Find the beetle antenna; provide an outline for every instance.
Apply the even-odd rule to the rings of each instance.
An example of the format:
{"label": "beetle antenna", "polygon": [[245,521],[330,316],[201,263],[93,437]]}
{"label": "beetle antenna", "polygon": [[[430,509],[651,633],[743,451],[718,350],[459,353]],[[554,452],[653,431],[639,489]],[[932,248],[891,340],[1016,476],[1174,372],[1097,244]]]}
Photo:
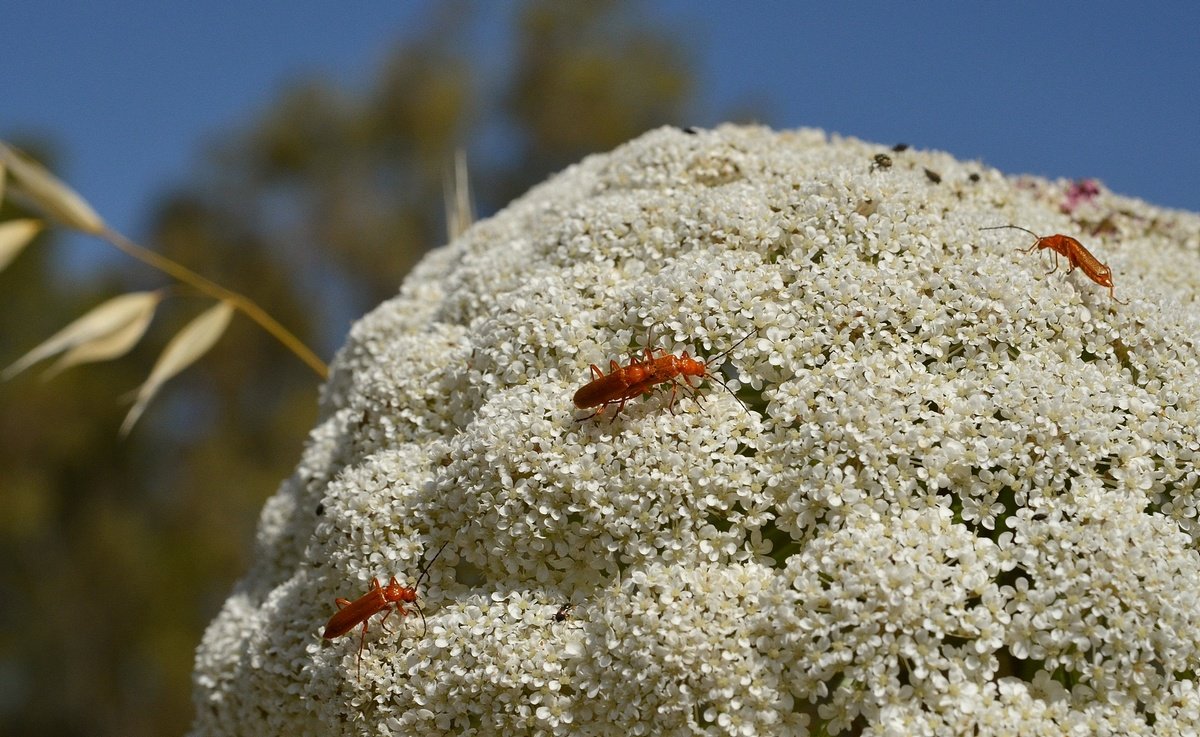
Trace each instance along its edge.
{"label": "beetle antenna", "polygon": [[1009,229],[1015,229],[1023,231],[1032,235],[1036,238],[1041,238],[1036,233],[1020,226],[1012,225],[1007,225],[993,226],[980,228],[980,230]]}
{"label": "beetle antenna", "polygon": [[418,612],[422,620],[423,628],[422,635],[422,639],[424,638],[427,632],[427,623],[425,617],[421,608],[415,600],[412,604]]}
{"label": "beetle antenna", "polygon": [[753,415],[743,401],[729,388],[725,382],[724,382],[711,372],[706,372],[706,376],[720,385],[726,391],[741,405],[748,415],[754,416]]}
{"label": "beetle antenna", "polygon": [[742,336],[738,342],[734,343],[729,347],[707,360],[708,364],[713,364],[723,358],[728,354],[733,353],[733,349],[738,347],[741,344],[749,340],[751,335],[757,335],[758,329],[756,328]]}
{"label": "beetle antenna", "polygon": [[421,570],[419,578],[413,588],[418,588],[428,573],[429,569],[437,559],[448,544],[447,540],[439,549],[438,551]]}
{"label": "beetle antenna", "polygon": [[[649,349],[653,346],[654,336],[654,330],[655,326],[651,324],[647,333],[647,337],[645,345],[642,349]],[[635,351],[634,354],[635,359],[643,351]]]}
{"label": "beetle antenna", "polygon": [[713,360],[721,358],[725,358],[725,356],[733,352],[733,349],[736,348],[746,341],[750,340],[750,336],[758,334],[758,329],[756,328],[742,336],[738,342],[732,344],[732,345],[721,352],[713,356]]}
{"label": "beetle antenna", "polygon": [[[741,338],[724,351],[714,356],[705,363],[710,365],[729,355],[735,349],[750,338],[758,333],[758,328],[755,327]],[[716,376],[712,371],[706,370],[706,376],[722,386],[743,408],[748,414],[752,414],[741,399],[728,387],[726,383]]]}

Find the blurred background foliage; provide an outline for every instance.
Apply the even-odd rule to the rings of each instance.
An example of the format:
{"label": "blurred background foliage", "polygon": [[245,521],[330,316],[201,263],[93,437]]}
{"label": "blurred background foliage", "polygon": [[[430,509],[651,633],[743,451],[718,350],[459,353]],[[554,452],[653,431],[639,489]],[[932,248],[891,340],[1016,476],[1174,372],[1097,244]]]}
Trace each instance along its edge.
{"label": "blurred background foliage", "polygon": [[[190,678],[194,648],[235,581],[245,571],[259,508],[293,467],[316,416],[318,382],[308,368],[245,319],[237,319],[212,352],[165,388],[127,441],[116,433],[127,407],[117,398],[140,383],[171,334],[210,303],[181,295],[168,300],[141,346],[122,360],[73,369],[45,384],[31,370],[0,388],[0,554],[6,562],[0,570],[0,733],[30,735],[163,735],[184,733],[191,719]],[[509,76],[478,68],[458,41],[474,7],[466,1],[442,4],[427,34],[397,47],[371,80],[351,92],[319,79],[296,83],[236,131],[216,132],[192,187],[147,204],[147,231],[127,235],[252,298],[329,360],[352,320],[391,295],[422,253],[445,242],[444,188],[455,149],[467,149],[477,210],[486,215],[559,168],[662,124],[684,124],[695,103],[688,55],[667,29],[646,24],[635,3],[612,0],[526,0],[519,14]],[[101,259],[86,278],[65,274],[52,256],[59,231],[51,230],[0,276],[0,363],[7,364],[94,305],[120,292],[166,285],[166,278],[126,259]],[[15,141],[54,168],[53,141]]]}

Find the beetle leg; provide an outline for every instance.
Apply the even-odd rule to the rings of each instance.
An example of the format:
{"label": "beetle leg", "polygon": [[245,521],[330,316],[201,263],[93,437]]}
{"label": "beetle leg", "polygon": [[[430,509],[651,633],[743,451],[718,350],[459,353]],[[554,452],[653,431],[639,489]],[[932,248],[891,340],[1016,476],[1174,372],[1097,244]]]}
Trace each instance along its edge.
{"label": "beetle leg", "polygon": [[619,402],[616,409],[613,414],[610,418],[610,422],[613,422],[623,408],[625,403],[627,400],[623,397]]}
{"label": "beetle leg", "polygon": [[360,646],[357,655],[357,676],[361,681],[361,659],[365,644],[365,639],[368,628],[368,621],[364,620],[362,627],[360,639]]}
{"label": "beetle leg", "polygon": [[694,395],[696,395],[686,377],[682,377],[682,379],[678,378],[672,381],[671,397],[668,404],[669,411],[673,414],[675,414],[674,408],[677,397],[678,389],[681,383]]}
{"label": "beetle leg", "polygon": [[674,401],[674,391],[681,383],[687,392],[699,406],[703,407],[703,395],[699,392],[697,387],[690,385],[690,377],[684,375],[673,387],[673,391],[672,404]]}
{"label": "beetle leg", "polygon": [[610,422],[615,421],[616,417],[624,407],[626,403],[631,397],[628,393],[627,395],[623,396],[618,400],[614,400],[617,404],[617,408],[614,412],[612,417],[610,418]]}
{"label": "beetle leg", "polygon": [[384,616],[380,621],[380,626],[383,631],[390,634],[392,631],[386,624],[387,619],[389,618],[393,611],[393,607],[389,606],[385,608],[385,612]]}
{"label": "beetle leg", "polygon": [[1053,261],[1053,267],[1049,271],[1045,272],[1045,276],[1056,272],[1059,267],[1058,256],[1058,252],[1052,249],[1051,250]]}

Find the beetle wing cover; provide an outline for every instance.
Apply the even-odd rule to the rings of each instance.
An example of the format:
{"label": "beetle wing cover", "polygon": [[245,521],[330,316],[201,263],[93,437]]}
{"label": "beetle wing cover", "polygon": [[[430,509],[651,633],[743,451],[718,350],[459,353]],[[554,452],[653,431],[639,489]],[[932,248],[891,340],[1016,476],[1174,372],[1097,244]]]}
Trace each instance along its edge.
{"label": "beetle wing cover", "polygon": [[372,591],[337,611],[329,620],[324,628],[323,637],[327,639],[333,639],[346,633],[388,605],[380,593]]}

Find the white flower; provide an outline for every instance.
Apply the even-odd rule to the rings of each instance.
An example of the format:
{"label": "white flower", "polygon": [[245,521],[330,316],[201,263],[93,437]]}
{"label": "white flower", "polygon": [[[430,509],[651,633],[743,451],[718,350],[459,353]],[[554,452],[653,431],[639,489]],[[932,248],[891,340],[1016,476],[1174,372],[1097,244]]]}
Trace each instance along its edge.
{"label": "white flower", "polygon": [[[208,630],[197,657],[195,735],[256,734],[870,734],[1194,734],[1199,727],[1200,535],[1200,323],[1193,306],[1200,288],[1200,218],[1101,192],[1068,215],[1059,210],[1067,184],[1018,179],[935,152],[899,151],[888,169],[873,165],[883,147],[808,131],[726,127],[693,135],[665,128],[570,168],[421,262],[400,293],[355,326],[322,398],[322,416],[299,467],[263,511],[254,565]],[[699,390],[663,386],[589,419],[571,403],[577,388],[648,347],[713,361]],[[1075,236],[1112,268],[1122,306],[1079,271],[1048,275],[1022,233],[979,230],[1002,223]],[[391,576],[417,589],[420,611],[370,618],[359,665],[360,629],[329,641],[320,636],[338,597],[355,599]],[[1098,215],[1119,235],[1090,236]]]}

